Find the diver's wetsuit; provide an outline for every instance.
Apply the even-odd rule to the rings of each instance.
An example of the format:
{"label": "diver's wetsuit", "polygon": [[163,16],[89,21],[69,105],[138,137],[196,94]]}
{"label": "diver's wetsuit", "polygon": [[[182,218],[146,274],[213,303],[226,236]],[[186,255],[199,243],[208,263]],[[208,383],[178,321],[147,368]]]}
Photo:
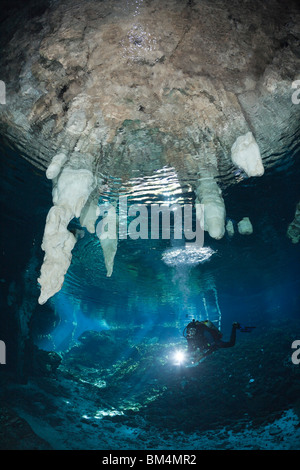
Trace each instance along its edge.
{"label": "diver's wetsuit", "polygon": [[236,341],[236,330],[239,329],[239,325],[237,323],[233,323],[231,333],[230,340],[227,342],[225,342],[221,340],[217,343],[219,349],[220,348],[229,348],[234,346]]}
{"label": "diver's wetsuit", "polygon": [[221,339],[222,335],[220,331],[215,327],[211,323],[211,327],[206,324],[209,322],[200,322],[194,320],[188,324],[186,328],[187,333],[186,337],[188,344],[188,351],[192,353],[196,352],[198,348],[204,357],[221,348],[229,348],[234,346],[236,341],[236,330],[240,327],[238,323],[233,323],[232,328],[230,339],[227,343]]}

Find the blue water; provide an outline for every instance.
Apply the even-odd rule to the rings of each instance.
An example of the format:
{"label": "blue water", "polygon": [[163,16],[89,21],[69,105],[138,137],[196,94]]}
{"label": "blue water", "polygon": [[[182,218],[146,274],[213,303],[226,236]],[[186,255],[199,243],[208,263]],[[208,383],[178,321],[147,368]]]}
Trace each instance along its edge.
{"label": "blue water", "polygon": [[[208,262],[192,267],[169,267],[162,262],[162,254],[173,245],[169,240],[132,240],[120,241],[116,257],[113,276],[106,279],[102,251],[97,236],[86,233],[77,243],[73,251],[73,259],[62,290],[44,306],[37,306],[38,316],[43,316],[43,311],[56,311],[59,332],[53,329],[52,338],[58,349],[69,336],[76,339],[84,329],[103,329],[109,325],[123,327],[129,324],[152,324],[155,329],[167,322],[179,328],[184,327],[185,317],[202,319],[208,315],[215,321],[221,315],[221,326],[226,332],[235,318],[242,322],[266,322],[275,318],[292,318],[298,314],[300,283],[299,264],[300,254],[299,245],[293,245],[286,235],[287,226],[293,220],[296,203],[300,199],[299,178],[300,167],[296,155],[288,168],[268,170],[263,178],[247,179],[236,185],[227,188],[223,194],[228,217],[236,224],[243,216],[249,216],[255,231],[251,236],[242,236],[237,233],[231,238],[227,235],[220,241],[212,240],[206,232],[204,245],[213,249],[215,253]],[[51,205],[51,185],[42,172],[37,170],[7,147],[2,153],[1,164],[1,206],[2,220],[1,241],[1,283],[3,310],[8,307],[5,298],[12,282],[24,283],[24,275],[32,263],[36,266],[27,280],[35,295],[39,288],[36,281],[43,258],[41,243],[46,215]],[[71,327],[75,322],[76,328]]]}
{"label": "blue water", "polygon": [[[218,242],[205,235],[205,245],[215,252],[209,260],[194,266],[169,267],[162,260],[162,255],[173,246],[171,240],[129,240],[120,242],[115,260],[114,272],[111,278],[106,278],[103,257],[97,236],[86,233],[74,247],[72,263],[61,291],[41,307],[37,302],[39,291],[37,279],[43,258],[41,244],[46,216],[51,204],[51,185],[42,172],[36,169],[13,150],[2,145],[1,156],[1,245],[0,302],[1,338],[7,345],[8,369],[19,374],[21,358],[26,355],[26,346],[18,344],[18,335],[24,335],[41,349],[67,354],[79,345],[78,339],[85,331],[108,332],[115,334],[128,334],[135,345],[154,344],[164,346],[178,344],[184,348],[185,344],[182,334],[185,325],[193,318],[201,320],[209,318],[222,330],[225,338],[229,337],[232,321],[257,326],[251,336],[238,334],[236,354],[234,349],[226,356],[224,350],[215,361],[225,361],[225,377],[232,376],[228,371],[237,360],[241,361],[244,344],[261,379],[270,375],[270,368],[250,354],[268,349],[268,354],[279,356],[282,363],[289,360],[292,341],[300,339],[299,322],[300,276],[299,268],[300,246],[292,244],[286,235],[288,224],[293,220],[296,205],[300,198],[299,180],[300,176],[299,154],[294,154],[286,167],[272,167],[261,178],[243,179],[237,184],[224,187],[223,193],[228,217],[236,224],[243,216],[249,216],[255,231],[251,236],[242,236],[237,233],[231,238],[227,235]],[[298,388],[290,399],[284,399],[284,390],[280,388],[272,409],[283,408],[298,395]],[[119,361],[126,363],[131,353],[124,348],[107,359],[112,365]],[[237,396],[238,378],[230,390],[230,396]],[[133,386],[137,388],[140,378],[132,377]],[[297,366],[292,366],[291,374],[298,373]],[[205,365],[203,370],[209,373],[209,366]],[[73,226],[78,227],[78,221],[73,221]],[[255,406],[251,412],[255,415]]]}

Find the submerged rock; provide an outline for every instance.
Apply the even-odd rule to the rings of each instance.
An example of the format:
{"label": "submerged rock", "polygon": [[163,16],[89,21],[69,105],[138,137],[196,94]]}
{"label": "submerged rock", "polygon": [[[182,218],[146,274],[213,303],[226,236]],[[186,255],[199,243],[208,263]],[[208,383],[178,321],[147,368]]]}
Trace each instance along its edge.
{"label": "submerged rock", "polygon": [[287,232],[287,235],[294,244],[298,243],[300,239],[300,203],[299,201],[296,208],[294,220],[289,224]]}
{"label": "submerged rock", "polygon": [[12,409],[7,407],[0,407],[0,450],[53,450],[52,446],[34,432],[30,425]]}
{"label": "submerged rock", "polygon": [[45,375],[50,375],[55,372],[61,363],[62,359],[61,355],[53,351],[47,351],[41,350],[36,348],[33,359],[33,369],[32,371],[34,375],[42,376]]}
{"label": "submerged rock", "polygon": [[96,365],[106,367],[112,365],[116,360],[123,359],[131,352],[131,348],[126,339],[113,331],[93,331],[89,330],[81,334],[78,339],[78,344],[69,351],[66,358],[74,363],[83,364],[87,366],[93,367]]}

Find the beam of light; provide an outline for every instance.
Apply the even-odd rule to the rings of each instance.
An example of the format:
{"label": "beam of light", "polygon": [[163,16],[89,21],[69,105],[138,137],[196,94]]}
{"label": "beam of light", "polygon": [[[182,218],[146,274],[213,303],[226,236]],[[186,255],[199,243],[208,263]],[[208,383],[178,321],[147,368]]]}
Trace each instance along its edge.
{"label": "beam of light", "polygon": [[186,359],[186,355],[184,351],[180,350],[176,350],[173,356],[174,364],[176,365],[180,365],[184,363]]}

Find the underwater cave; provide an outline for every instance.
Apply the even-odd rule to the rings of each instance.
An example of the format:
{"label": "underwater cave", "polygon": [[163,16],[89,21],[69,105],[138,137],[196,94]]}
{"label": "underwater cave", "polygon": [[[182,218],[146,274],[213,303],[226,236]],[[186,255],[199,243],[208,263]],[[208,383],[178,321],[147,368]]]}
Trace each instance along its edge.
{"label": "underwater cave", "polygon": [[1,9],[0,110],[1,187],[0,360],[0,450],[194,451],[211,450],[300,450],[300,247],[300,9],[297,1],[225,0],[5,0]]}

